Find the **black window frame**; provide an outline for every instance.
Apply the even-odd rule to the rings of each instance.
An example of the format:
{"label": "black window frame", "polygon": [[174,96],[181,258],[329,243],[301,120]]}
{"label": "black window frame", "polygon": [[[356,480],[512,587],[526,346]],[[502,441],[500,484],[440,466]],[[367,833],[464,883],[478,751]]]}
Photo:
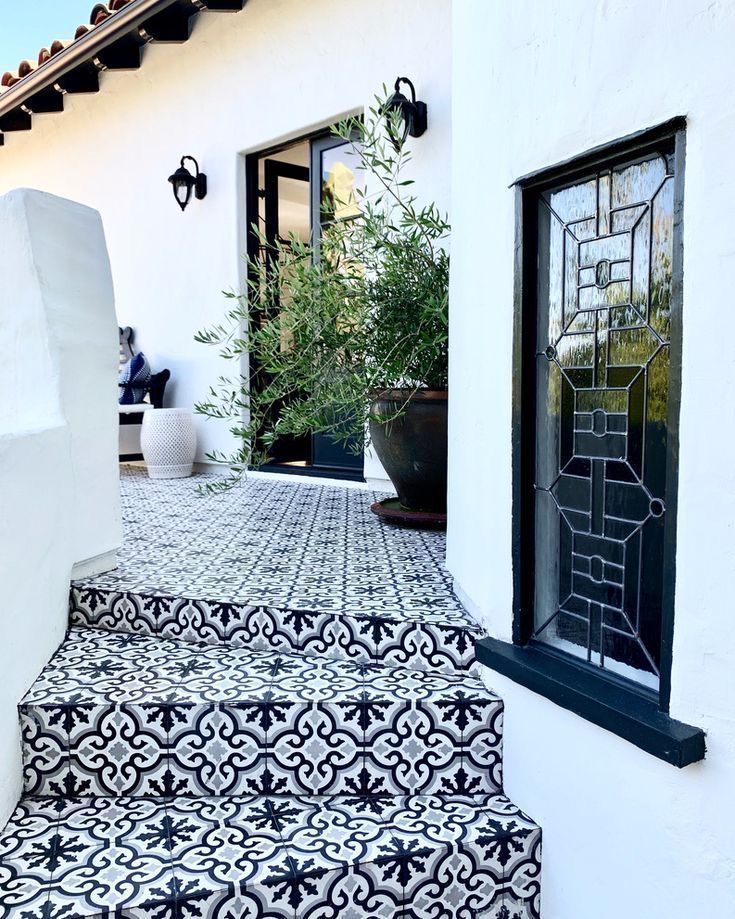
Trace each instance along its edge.
{"label": "black window frame", "polygon": [[[512,429],[513,458],[512,546],[513,564],[513,644],[487,638],[477,643],[479,661],[653,754],[680,767],[705,757],[704,732],[669,718],[673,634],[676,549],[676,517],[679,404],[681,388],[683,235],[682,231],[686,121],[682,117],[601,146],[565,162],[520,178],[514,183],[516,228],[515,255]],[[534,639],[534,548],[535,496],[528,484],[534,481],[536,424],[536,353],[527,344],[536,340],[538,199],[542,192],[563,182],[585,179],[595,168],[612,166],[672,146],[674,151],[674,227],[672,276],[669,398],[668,407],[667,517],[665,535],[660,688],[658,693]]]}

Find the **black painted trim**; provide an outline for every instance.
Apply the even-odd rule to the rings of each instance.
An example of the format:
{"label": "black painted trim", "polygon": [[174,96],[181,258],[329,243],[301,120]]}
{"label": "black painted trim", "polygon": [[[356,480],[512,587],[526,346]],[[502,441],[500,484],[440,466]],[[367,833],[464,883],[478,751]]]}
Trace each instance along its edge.
{"label": "black painted trim", "polygon": [[655,696],[624,681],[604,676],[589,665],[560,657],[535,643],[522,647],[487,637],[476,642],[476,654],[479,662],[555,703],[635,745],[650,754],[680,768],[702,760],[705,756],[705,735],[702,729],[675,720],[660,710]]}
{"label": "black painted trim", "polygon": [[526,304],[533,304],[536,284],[534,261],[525,254],[535,252],[537,244],[537,222],[531,208],[526,207],[525,192],[520,187],[515,190],[515,214],[516,218],[514,312],[512,416],[512,543],[513,571],[513,641],[518,644],[526,644],[531,638],[533,631],[533,602],[535,590],[535,569],[531,545],[527,541],[526,532],[534,532],[528,522],[534,519],[534,492],[525,488],[524,483],[533,480],[535,452],[529,445],[529,434],[533,434],[532,422],[536,417],[535,353],[529,357],[525,352],[524,342],[533,340],[536,317],[535,309]]}
{"label": "black painted trim", "polygon": [[[514,183],[516,203],[512,440],[513,503],[512,542],[513,572],[513,642],[524,647],[533,638],[534,573],[533,539],[535,510],[533,494],[527,483],[532,482],[535,457],[535,354],[529,355],[523,343],[533,341],[536,321],[536,259],[537,237],[536,203],[540,192],[563,181],[576,181],[603,164],[614,164],[664,148],[673,151],[675,159],[675,179],[674,260],[672,268],[672,297],[668,420],[669,434],[667,466],[667,513],[665,538],[660,690],[656,695],[658,708],[665,713],[669,706],[674,619],[676,532],[676,499],[678,484],[678,428],[681,385],[683,242],[682,228],[686,119],[682,116],[588,151],[580,156],[521,178]],[[605,672],[592,666],[589,676],[604,682]]]}
{"label": "black painted trim", "polygon": [[517,186],[523,188],[544,187],[548,184],[555,184],[567,175],[576,176],[607,162],[613,156],[620,154],[625,155],[632,150],[644,150],[651,146],[655,147],[659,142],[669,140],[675,135],[686,130],[686,116],[675,116],[667,121],[606,143],[591,148],[581,154],[523,176],[515,180],[510,187]]}
{"label": "black painted trim", "polygon": [[0,117],[0,131],[8,133],[9,132],[31,130],[32,124],[32,119],[31,115],[19,106],[11,111]]}
{"label": "black painted trim", "polygon": [[332,467],[312,465],[302,466],[292,466],[275,462],[260,465],[256,470],[259,472],[306,476],[313,478],[325,478],[359,482],[366,482],[362,469],[352,470],[342,467]]}
{"label": "black painted trim", "polygon": [[666,529],[663,563],[664,569],[662,604],[661,671],[659,695],[660,710],[668,711],[670,701],[674,627],[678,501],[679,432],[682,379],[683,298],[683,214],[685,167],[685,131],[683,123],[674,134],[674,209],[671,308],[671,323],[669,341],[669,398],[667,408],[668,442],[666,491],[667,509],[671,523]]}

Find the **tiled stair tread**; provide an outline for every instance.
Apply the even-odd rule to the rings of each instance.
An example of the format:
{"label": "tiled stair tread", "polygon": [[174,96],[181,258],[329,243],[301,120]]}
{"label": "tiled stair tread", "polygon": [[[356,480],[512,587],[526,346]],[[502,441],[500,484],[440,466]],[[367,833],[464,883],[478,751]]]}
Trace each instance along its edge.
{"label": "tiled stair tread", "polygon": [[252,792],[374,794],[496,792],[502,788],[502,701],[479,680],[467,674],[442,674],[274,652],[210,646],[93,629],[74,629],[20,704],[27,794],[95,795],[232,794]]}
{"label": "tiled stair tread", "polygon": [[310,703],[397,699],[408,702],[474,699],[502,705],[499,697],[490,691],[479,678],[468,674],[449,674],[415,671],[402,668],[290,654],[269,650],[253,650],[171,640],[126,633],[74,627],[22,700],[21,706],[109,703],[122,704],[208,703],[276,701]]}
{"label": "tiled stair tread", "polygon": [[383,524],[369,510],[375,495],[367,490],[249,478],[227,494],[200,498],[195,487],[210,478],[204,475],[193,480],[149,481],[144,470],[128,469],[120,475],[125,535],[117,569],[73,584],[70,621],[75,625],[253,648],[275,648],[289,652],[450,672],[474,666],[474,642],[483,632],[453,593],[451,577],[444,564],[445,534],[397,528]]}
{"label": "tiled stair tread", "polygon": [[125,536],[117,569],[73,584],[70,621],[75,625],[252,648],[271,648],[344,660],[374,661],[421,670],[469,670],[475,662],[474,643],[483,632],[457,598],[444,562],[445,534],[386,526],[369,511],[374,495],[367,491],[311,484],[249,479],[224,495],[199,498],[194,480],[151,482],[143,470],[127,470],[121,475]]}
{"label": "tiled stair tread", "polygon": [[451,577],[444,565],[445,534],[386,526],[370,512],[370,504],[378,495],[365,490],[249,478],[226,494],[200,498],[195,487],[210,477],[153,484],[142,470],[124,470],[121,479],[125,536],[117,570],[78,583],[81,587],[142,594],[208,599],[213,602],[265,605],[314,612],[373,613],[400,618],[413,617],[472,626],[472,621],[453,592]]}
{"label": "tiled stair tread", "polygon": [[9,919],[64,919],[120,916],[151,919],[328,919],[394,919],[427,919],[441,914],[442,919],[539,919],[540,829],[503,795],[418,797],[256,797],[177,799],[81,798],[61,800],[29,797],[20,804],[0,838],[0,915]]}

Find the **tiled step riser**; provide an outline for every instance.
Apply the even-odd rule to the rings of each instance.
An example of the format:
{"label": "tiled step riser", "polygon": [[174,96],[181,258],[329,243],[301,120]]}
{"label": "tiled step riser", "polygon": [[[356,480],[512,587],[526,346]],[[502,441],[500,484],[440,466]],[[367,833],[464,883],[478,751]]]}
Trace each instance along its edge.
{"label": "tiled step riser", "polygon": [[182,795],[262,793],[295,794],[389,794],[494,792],[501,788],[502,702],[475,678],[248,649],[219,647],[95,629],[74,629],[20,704],[27,794],[41,795]]}
{"label": "tiled step riser", "polygon": [[239,705],[136,704],[106,705],[24,706],[21,713],[26,794],[38,795],[144,796],[167,795],[230,795],[250,793],[301,794],[352,794],[479,793],[500,791],[502,784],[502,703],[486,699],[469,700],[465,705],[449,698],[436,702],[368,701],[313,704],[268,702]]}
{"label": "tiled step riser", "polygon": [[274,798],[252,797],[178,800],[80,799],[57,802],[30,798],[18,808],[0,841],[0,888],[11,918],[30,916],[131,917],[142,919],[338,919],[539,919],[540,830],[504,796],[379,798]]}
{"label": "tiled step riser", "polygon": [[295,653],[449,673],[468,671],[475,665],[475,642],[482,634],[462,626],[367,615],[300,611],[260,605],[252,605],[74,587],[70,599],[70,620],[72,625],[149,635],[188,641]]}

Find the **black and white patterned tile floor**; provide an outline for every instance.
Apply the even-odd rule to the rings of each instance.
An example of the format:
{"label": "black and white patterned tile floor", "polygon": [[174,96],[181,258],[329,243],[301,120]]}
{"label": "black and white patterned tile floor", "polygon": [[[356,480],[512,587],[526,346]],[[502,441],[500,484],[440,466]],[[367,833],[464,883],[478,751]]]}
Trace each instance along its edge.
{"label": "black and white patterned tile floor", "polygon": [[75,628],[20,704],[26,793],[36,795],[221,795],[262,791],[284,794],[327,794],[494,793],[501,790],[502,701],[478,680],[465,674],[452,675],[273,652],[208,646],[127,634]]}
{"label": "black and white patterned tile floor", "polygon": [[408,797],[306,797],[108,798],[61,800],[28,797],[17,810],[0,841],[0,888],[4,915],[20,919],[247,919],[489,919],[536,919],[539,915],[539,828],[503,795],[441,797],[417,795]]}
{"label": "black and white patterned tile floor", "polygon": [[540,919],[540,829],[502,794],[502,701],[471,672],[473,640],[479,631],[457,602],[442,563],[444,542],[441,534],[390,530],[371,517],[366,492],[254,480],[218,499],[196,499],[190,480],[154,484],[135,471],[123,477],[126,542],[119,571],[76,585],[71,595],[69,635],[19,705],[26,794],[0,837],[0,919]]}
{"label": "black and white patterned tile floor", "polygon": [[72,623],[82,626],[125,630],[178,638],[385,663],[421,669],[468,669],[474,661],[474,641],[482,632],[454,595],[450,576],[444,566],[445,539],[443,533],[395,528],[379,521],[368,508],[376,496],[366,490],[249,478],[226,494],[199,497],[196,479],[150,481],[142,469],[129,467],[121,474],[125,536],[117,570],[74,584],[72,592]]}

